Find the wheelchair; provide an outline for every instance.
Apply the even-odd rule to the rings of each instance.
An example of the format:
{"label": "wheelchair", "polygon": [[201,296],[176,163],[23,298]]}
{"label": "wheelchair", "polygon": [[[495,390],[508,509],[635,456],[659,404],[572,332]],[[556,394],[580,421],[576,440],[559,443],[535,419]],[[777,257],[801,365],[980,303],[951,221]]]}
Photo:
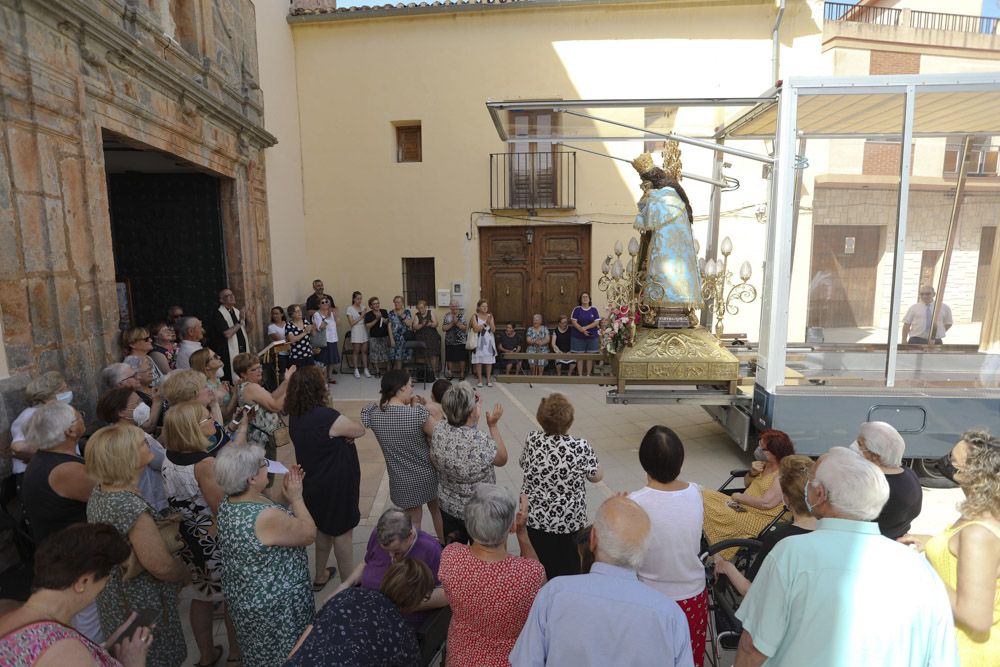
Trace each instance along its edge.
{"label": "wheelchair", "polygon": [[[742,631],[742,627],[735,614],[743,597],[724,574],[716,577],[712,558],[715,554],[736,548],[735,556],[730,559],[738,570],[745,575],[754,563],[762,545],[761,537],[778,524],[789,520],[790,513],[787,507],[783,508],[755,538],[728,539],[709,545],[703,534],[702,541],[702,552],[699,557],[705,567],[709,604],[709,609],[706,636],[706,648],[705,663],[717,667],[722,665],[722,651],[735,651]],[[745,489],[728,487],[738,478],[742,479],[750,469],[730,470],[730,476],[717,490],[727,495],[732,495]]]}

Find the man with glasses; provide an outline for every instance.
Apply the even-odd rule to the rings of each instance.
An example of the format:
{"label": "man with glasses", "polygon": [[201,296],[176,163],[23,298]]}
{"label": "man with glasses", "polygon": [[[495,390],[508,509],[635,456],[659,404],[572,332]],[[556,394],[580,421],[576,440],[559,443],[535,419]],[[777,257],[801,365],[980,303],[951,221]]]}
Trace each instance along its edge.
{"label": "man with glasses", "polygon": [[219,307],[211,316],[209,331],[209,347],[219,355],[223,362],[224,375],[222,379],[232,382],[232,360],[238,354],[247,352],[249,348],[246,325],[253,312],[251,307],[247,306],[242,314],[236,307],[236,299],[232,289],[226,288],[219,292]]}
{"label": "man with glasses", "polygon": [[953,324],[952,311],[946,304],[942,303],[935,325],[931,326],[933,315],[935,291],[930,285],[920,286],[919,293],[920,302],[911,306],[904,317],[902,331],[902,342],[910,344],[941,344],[946,331],[950,329]]}
{"label": "man with glasses", "polygon": [[320,279],[315,279],[312,284],[313,293],[307,298],[305,307],[307,320],[311,320],[313,314],[319,310],[319,304],[322,298],[328,299],[330,303],[331,311],[335,317],[339,314],[332,296],[325,294],[324,289],[324,282]]}

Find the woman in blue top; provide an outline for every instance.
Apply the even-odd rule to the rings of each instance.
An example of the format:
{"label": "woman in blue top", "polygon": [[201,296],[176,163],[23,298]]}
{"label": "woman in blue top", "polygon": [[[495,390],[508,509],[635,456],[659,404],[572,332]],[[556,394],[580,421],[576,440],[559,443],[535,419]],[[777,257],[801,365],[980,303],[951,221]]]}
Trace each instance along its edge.
{"label": "woman in blue top", "polygon": [[[570,318],[571,330],[571,352],[580,353],[586,352],[595,353],[599,351],[599,338],[600,314],[596,307],[592,305],[589,293],[583,292],[580,296],[578,305],[573,311]],[[593,361],[586,360],[579,363],[579,374],[588,376],[592,374]]]}

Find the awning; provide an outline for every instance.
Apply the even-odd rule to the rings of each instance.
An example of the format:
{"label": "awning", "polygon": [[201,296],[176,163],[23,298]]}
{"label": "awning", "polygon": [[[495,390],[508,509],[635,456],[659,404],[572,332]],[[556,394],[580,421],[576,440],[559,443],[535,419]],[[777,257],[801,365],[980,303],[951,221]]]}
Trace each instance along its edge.
{"label": "awning", "polygon": [[[711,147],[716,139],[774,139],[777,123],[779,91],[772,89],[757,97],[504,101],[486,103],[501,140],[507,143],[540,142],[556,143],[655,140],[671,137],[690,144]],[[793,78],[799,98],[796,130],[801,137],[834,138],[865,137],[887,139],[899,139],[904,109],[904,94],[909,86],[916,92],[913,137],[934,137],[971,134],[1000,135],[1000,73]]]}

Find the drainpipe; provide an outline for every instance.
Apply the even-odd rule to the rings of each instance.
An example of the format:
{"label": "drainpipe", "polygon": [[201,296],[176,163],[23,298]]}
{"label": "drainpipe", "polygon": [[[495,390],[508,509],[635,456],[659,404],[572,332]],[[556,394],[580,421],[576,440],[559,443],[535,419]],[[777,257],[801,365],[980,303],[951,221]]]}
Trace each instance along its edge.
{"label": "drainpipe", "polygon": [[772,29],[772,69],[771,84],[775,85],[779,78],[779,50],[780,46],[779,37],[780,27],[785,9],[785,0],[779,0],[779,4],[776,19]]}

